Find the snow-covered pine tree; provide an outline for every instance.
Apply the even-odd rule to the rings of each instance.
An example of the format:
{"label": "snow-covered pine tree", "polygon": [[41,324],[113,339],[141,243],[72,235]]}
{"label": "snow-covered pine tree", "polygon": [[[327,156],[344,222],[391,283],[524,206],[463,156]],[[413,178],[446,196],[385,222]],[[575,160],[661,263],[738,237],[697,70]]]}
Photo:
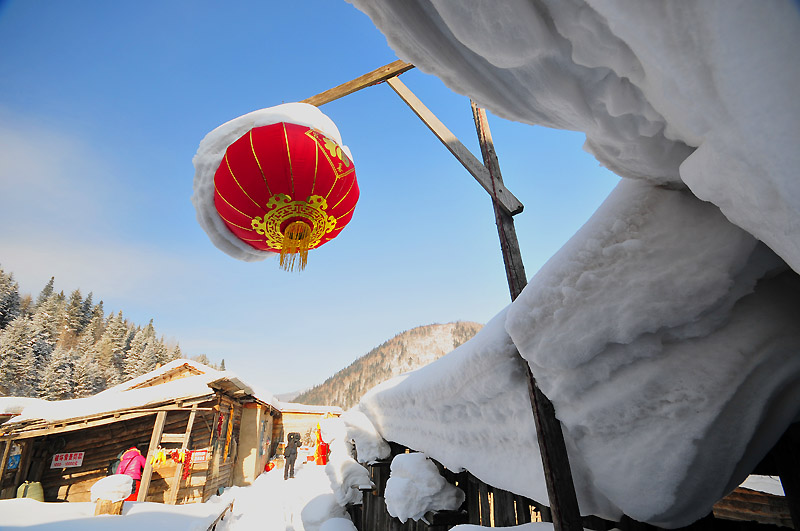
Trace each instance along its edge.
{"label": "snow-covered pine tree", "polygon": [[92,319],[94,315],[93,297],[93,293],[91,291],[87,296],[82,303],[81,307],[80,328],[80,332],[82,332]]}
{"label": "snow-covered pine tree", "polygon": [[102,391],[105,387],[105,381],[101,369],[94,359],[92,350],[88,350],[83,353],[78,355],[74,362],[74,371],[73,375],[74,383],[74,398],[80,398],[90,396]]}
{"label": "snow-covered pine tree", "polygon": [[0,334],[0,395],[11,396],[35,396],[35,386],[31,384],[32,376],[29,372],[34,354],[31,341],[32,331],[31,321],[28,317],[20,316],[12,321]]}
{"label": "snow-covered pine tree", "polygon": [[18,285],[13,278],[13,273],[6,274],[0,267],[0,330],[4,329],[8,324],[21,314],[21,302]]}
{"label": "snow-covered pine tree", "polygon": [[79,289],[75,289],[71,294],[65,306],[62,316],[60,327],[59,341],[67,348],[73,348],[77,342],[78,336],[83,328],[82,324],[83,318],[83,298]]}
{"label": "snow-covered pine tree", "polygon": [[122,316],[122,312],[120,311],[116,314],[111,313],[105,325],[105,329],[100,339],[94,348],[97,354],[96,359],[97,362],[105,374],[106,381],[112,386],[124,381],[123,374],[123,361],[129,333],[128,327]]}
{"label": "snow-covered pine tree", "polygon": [[35,312],[38,308],[40,306],[52,296],[54,292],[54,277],[51,277],[48,282],[42,290],[36,300],[32,309]]}
{"label": "snow-covered pine tree", "polygon": [[74,363],[72,350],[59,345],[51,354],[50,361],[43,373],[39,395],[39,397],[49,400],[66,400],[74,397]]}

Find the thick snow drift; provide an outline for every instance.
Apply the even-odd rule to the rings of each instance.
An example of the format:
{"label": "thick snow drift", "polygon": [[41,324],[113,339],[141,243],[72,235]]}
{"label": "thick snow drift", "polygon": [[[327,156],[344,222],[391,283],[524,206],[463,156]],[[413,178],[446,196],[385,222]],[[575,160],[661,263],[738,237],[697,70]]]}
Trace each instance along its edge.
{"label": "thick snow drift", "polygon": [[800,104],[795,93],[800,81],[800,64],[794,56],[800,45],[800,13],[796,2],[641,2],[637,0],[534,0],[445,2],[434,0],[352,0],[384,33],[397,54],[500,116],[529,123],[586,132],[585,149],[624,179],[584,227],[531,280],[521,296],[471,341],[433,364],[373,389],[359,406],[383,436],[428,454],[452,469],[466,468],[487,483],[548,502],[518,349],[562,421],[582,512],[616,519],[623,514],[667,528],[685,525],[708,514],[714,502],[741,482],[800,412],[800,228]]}

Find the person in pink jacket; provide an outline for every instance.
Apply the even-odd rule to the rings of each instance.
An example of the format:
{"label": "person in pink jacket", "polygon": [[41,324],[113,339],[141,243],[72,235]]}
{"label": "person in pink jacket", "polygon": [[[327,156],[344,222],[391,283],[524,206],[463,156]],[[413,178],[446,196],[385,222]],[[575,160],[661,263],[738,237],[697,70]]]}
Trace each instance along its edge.
{"label": "person in pink jacket", "polygon": [[120,462],[116,473],[129,475],[134,481],[134,487],[133,491],[126,501],[136,501],[138,494],[141,481],[142,472],[146,464],[146,460],[137,447],[133,446],[122,455]]}

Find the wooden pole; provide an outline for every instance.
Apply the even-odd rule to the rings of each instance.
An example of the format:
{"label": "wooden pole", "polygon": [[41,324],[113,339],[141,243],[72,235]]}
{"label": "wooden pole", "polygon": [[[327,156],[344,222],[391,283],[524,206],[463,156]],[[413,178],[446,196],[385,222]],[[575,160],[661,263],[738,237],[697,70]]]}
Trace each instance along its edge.
{"label": "wooden pole", "polygon": [[401,60],[398,60],[359,77],[304,100],[300,103],[307,103],[316,106],[320,106],[372,85],[385,81],[389,78],[397,76],[413,68],[413,64],[407,63]]}
{"label": "wooden pole", "polygon": [[[582,531],[583,527],[574,487],[569,461],[560,423],[556,417],[552,403],[539,389],[531,372],[529,364],[517,353],[526,371],[528,388],[534,419],[555,531]],[[514,227],[514,221],[510,214],[499,207],[498,201],[493,197],[495,215],[512,302],[521,293],[527,283],[519,245]],[[491,175],[493,187],[503,182],[485,111],[471,101],[471,105],[485,166]]]}
{"label": "wooden pole", "polygon": [[147,491],[148,491],[152,475],[153,457],[162,435],[166,417],[166,411],[159,411],[156,416],[153,430],[150,441],[146,458],[146,464],[142,474],[139,492],[137,497],[137,501],[146,501]]}

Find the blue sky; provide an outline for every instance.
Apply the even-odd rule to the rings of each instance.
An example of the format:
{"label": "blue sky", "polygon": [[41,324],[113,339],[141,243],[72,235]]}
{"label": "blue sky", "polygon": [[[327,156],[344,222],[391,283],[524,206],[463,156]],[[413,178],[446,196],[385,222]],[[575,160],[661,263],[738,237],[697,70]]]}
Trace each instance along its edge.
{"label": "blue sky", "polygon": [[[420,325],[465,320],[486,322],[510,302],[490,198],[386,84],[372,87],[320,107],[337,125],[353,156],[362,195],[351,222],[337,239],[310,253],[307,270],[299,274],[280,271],[276,260],[242,263],[217,250],[199,226],[190,200],[194,171],[191,160],[201,139],[216,126],[252,110],[304,99],[398,59],[368,18],[345,1],[259,2],[176,1],[130,3],[78,0],[67,2],[16,0],[0,4],[0,267],[14,274],[23,292],[36,295],[52,275],[58,290],[90,292],[110,311],[120,311],[141,326],[152,318],[159,334],[179,342],[185,355],[203,354],[276,394],[315,385],[400,331]],[[515,123],[489,116],[505,184],[526,206],[515,222],[528,278],[587,220],[618,180],[581,149],[584,135]],[[401,78],[475,154],[479,152],[468,99],[447,89],[439,80],[414,69]]]}

